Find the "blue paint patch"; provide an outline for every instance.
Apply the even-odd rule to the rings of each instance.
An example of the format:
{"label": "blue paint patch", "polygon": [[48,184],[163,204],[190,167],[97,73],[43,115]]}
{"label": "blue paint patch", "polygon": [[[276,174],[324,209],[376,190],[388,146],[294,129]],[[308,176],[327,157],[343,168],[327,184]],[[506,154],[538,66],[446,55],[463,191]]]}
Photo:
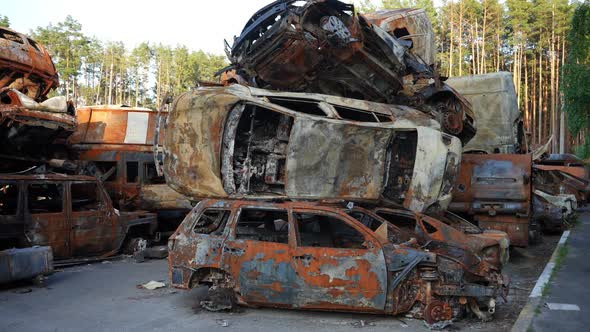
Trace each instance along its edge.
{"label": "blue paint patch", "polygon": [[[242,296],[248,301],[248,297],[262,295],[268,303],[287,304],[291,304],[293,300],[292,295],[292,286],[295,273],[290,263],[281,262],[276,264],[274,259],[264,261],[260,260],[254,260],[243,263],[240,272],[240,288]],[[278,282],[283,290],[277,291],[272,289],[272,284]],[[256,280],[247,276],[253,272],[258,274]]]}

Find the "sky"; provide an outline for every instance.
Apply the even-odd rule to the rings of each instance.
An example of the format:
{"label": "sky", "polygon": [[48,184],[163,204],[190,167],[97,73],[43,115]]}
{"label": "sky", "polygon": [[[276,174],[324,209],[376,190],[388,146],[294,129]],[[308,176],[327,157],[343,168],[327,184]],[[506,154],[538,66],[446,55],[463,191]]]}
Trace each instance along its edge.
{"label": "sky", "polygon": [[11,29],[27,34],[39,26],[45,27],[50,23],[55,24],[64,20],[68,14],[81,23],[83,32],[90,36],[95,36],[103,41],[123,41],[127,47],[132,47],[144,41],[172,45],[183,44],[191,49],[220,54],[224,53],[223,39],[227,39],[231,46],[234,35],[239,35],[243,27],[252,14],[272,0],[195,0],[191,1],[171,0],[156,1],[150,0],[139,1],[135,0],[101,0],[97,1],[79,0],[29,0],[25,1],[5,0],[0,10],[0,14],[9,17]]}
{"label": "sky", "polygon": [[209,53],[224,54],[224,38],[231,44],[235,35],[239,35],[246,22],[256,11],[272,1],[268,0],[195,0],[191,1],[171,0],[156,1],[150,0],[100,0],[96,1],[80,0],[29,0],[25,1],[13,0],[4,0],[0,10],[0,15],[8,16],[12,30],[27,34],[39,26],[45,27],[51,23],[55,24],[64,20],[68,14],[82,24],[82,30],[86,35],[95,36],[103,41],[123,41],[127,47],[131,48],[144,41],[166,44],[173,46],[182,44],[193,50],[202,50]]}

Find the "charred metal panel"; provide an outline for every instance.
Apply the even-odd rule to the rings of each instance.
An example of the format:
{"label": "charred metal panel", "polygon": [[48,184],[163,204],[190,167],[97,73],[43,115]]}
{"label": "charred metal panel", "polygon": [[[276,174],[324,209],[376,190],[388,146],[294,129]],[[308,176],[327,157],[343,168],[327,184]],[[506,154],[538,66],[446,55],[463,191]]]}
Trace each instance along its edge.
{"label": "charred metal panel", "polygon": [[506,232],[510,237],[511,244],[519,246],[527,246],[530,218],[532,183],[532,160],[530,154],[519,155],[499,154],[484,155],[474,154],[463,154],[459,178],[454,187],[453,196],[453,201],[450,205],[450,211],[472,215],[482,229],[494,229]]}
{"label": "charred metal panel", "polygon": [[43,100],[49,91],[55,88],[59,85],[58,75],[51,58],[45,47],[25,35],[4,27],[0,27],[0,88],[9,87],[20,91],[35,100]]}
{"label": "charred metal panel", "polygon": [[49,274],[53,272],[53,257],[51,247],[45,246],[43,247],[37,247],[17,249],[9,249],[0,251],[0,284],[26,279],[31,279],[41,275]]}
{"label": "charred metal panel", "polygon": [[482,151],[488,153],[525,153],[527,149],[522,117],[517,104],[517,97],[512,78],[512,73],[506,72],[499,72],[481,75],[474,75],[448,78],[447,83],[454,88],[471,103],[477,120],[478,129],[476,135],[464,148],[464,152],[475,151]]}
{"label": "charred metal panel", "polygon": [[590,179],[590,173],[588,169],[585,165],[583,160],[574,155],[566,154],[551,154],[545,158],[535,161],[535,166],[540,169],[547,170],[557,170],[562,171],[568,173],[573,176],[583,179],[587,181]]}
{"label": "charred metal panel", "polygon": [[[301,117],[294,124],[288,150],[287,165],[287,179],[286,192],[288,196],[306,198],[334,198],[378,200],[384,187],[384,173],[390,149],[389,145],[395,132],[387,128],[380,128],[353,126],[344,122],[335,122],[319,121],[311,118]],[[412,155],[404,156],[410,159],[415,159],[415,149]]]}
{"label": "charred metal panel", "polygon": [[140,200],[139,208],[145,210],[154,211],[164,209],[164,210],[179,209],[184,209],[188,210],[192,209],[192,204],[186,197],[175,191],[166,184],[156,184],[154,185],[142,185],[139,198]]}
{"label": "charred metal panel", "polygon": [[[151,147],[154,143],[155,132],[158,119],[158,113],[146,108],[131,107],[111,105],[82,106],[76,110],[76,114],[78,125],[76,132],[71,135],[68,141],[69,144],[85,145],[90,144],[94,145],[123,144],[127,145],[136,150],[142,149],[147,146]],[[165,136],[164,130],[159,137],[161,143]],[[162,113],[165,117],[166,112]]]}
{"label": "charred metal panel", "polygon": [[197,92],[186,93],[176,99],[168,118],[167,134],[164,143],[164,153],[166,182],[175,190],[190,197],[227,197],[221,178],[221,139],[226,117],[231,108],[239,101],[239,97],[229,94],[207,95],[208,90],[197,90]]}

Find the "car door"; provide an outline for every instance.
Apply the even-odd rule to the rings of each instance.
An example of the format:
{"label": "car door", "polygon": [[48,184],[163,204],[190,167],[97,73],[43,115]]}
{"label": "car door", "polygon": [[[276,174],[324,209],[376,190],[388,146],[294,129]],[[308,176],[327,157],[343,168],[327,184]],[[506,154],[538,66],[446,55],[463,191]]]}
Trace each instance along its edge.
{"label": "car door", "polygon": [[22,239],[24,232],[24,222],[22,212],[22,195],[21,186],[17,180],[0,180],[0,250],[16,247],[20,239]]}
{"label": "car door", "polygon": [[238,283],[241,295],[246,302],[253,304],[260,304],[287,307],[291,305],[292,297],[292,281],[295,273],[292,268],[289,241],[288,209],[257,207],[241,207],[234,219],[230,235],[224,244],[222,264],[223,269],[231,273],[234,279]]}
{"label": "car door", "polygon": [[71,228],[70,241],[71,252],[73,257],[89,256],[104,254],[116,249],[120,241],[117,241],[119,233],[121,232],[119,225],[115,224],[116,218],[112,218],[112,206],[105,203],[104,194],[96,181],[71,181],[69,184],[69,198],[68,211]]}
{"label": "car door", "polygon": [[66,217],[65,198],[65,184],[61,181],[31,181],[33,182],[24,181],[26,203],[25,211],[26,229],[25,234],[31,245],[48,246],[52,247],[54,258],[59,259],[69,258],[70,254],[70,226]]}
{"label": "car door", "polygon": [[366,310],[371,311],[383,310],[386,302],[387,284],[387,275],[385,259],[380,245],[375,237],[371,235],[368,229],[352,218],[335,213],[313,210],[294,210],[293,217],[297,240],[292,259],[292,264],[295,271],[294,305],[301,308]]}

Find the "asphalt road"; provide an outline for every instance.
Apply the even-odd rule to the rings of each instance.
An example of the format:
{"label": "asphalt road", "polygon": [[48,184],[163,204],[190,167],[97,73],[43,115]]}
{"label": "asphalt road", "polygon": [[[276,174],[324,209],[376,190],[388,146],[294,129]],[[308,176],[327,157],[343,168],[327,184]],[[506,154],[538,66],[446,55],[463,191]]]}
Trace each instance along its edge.
{"label": "asphalt road", "polygon": [[[408,318],[345,313],[300,311],[259,308],[245,308],[238,311],[213,313],[200,309],[199,302],[206,292],[205,288],[188,291],[175,290],[167,287],[151,291],[137,288],[137,285],[153,280],[168,283],[167,260],[155,260],[137,264],[129,258],[116,261],[83,265],[63,269],[48,277],[43,288],[25,284],[0,287],[0,331],[167,331],[171,330],[186,331],[356,331],[360,328],[372,331],[429,331],[422,321]],[[517,288],[511,291],[508,304],[500,302],[493,322],[482,323],[473,318],[461,320],[452,326],[449,330],[474,331],[507,331],[511,326],[550,254],[558,236],[548,238],[542,245],[512,251],[512,262],[505,269]]]}
{"label": "asphalt road", "polygon": [[590,250],[590,213],[580,214],[580,223],[573,229],[566,245],[566,251],[562,253],[558,259],[560,267],[553,275],[539,307],[536,311],[531,326],[531,330],[536,331],[586,331],[590,325],[590,317],[587,313],[590,308],[590,289],[585,285],[590,274],[590,261],[588,257]]}
{"label": "asphalt road", "polygon": [[205,295],[205,289],[197,289],[189,292],[166,288],[154,290],[137,289],[137,285],[153,280],[161,280],[168,283],[167,262],[163,260],[135,263],[130,260],[108,262],[67,268],[51,276],[46,280],[45,287],[38,288],[27,285],[0,289],[0,331],[151,331],[155,330],[168,331],[313,331],[356,331],[363,324],[372,330],[403,331],[427,330],[419,320],[359,314],[265,309],[243,309],[239,312],[225,313],[212,313],[199,308],[200,298]]}

